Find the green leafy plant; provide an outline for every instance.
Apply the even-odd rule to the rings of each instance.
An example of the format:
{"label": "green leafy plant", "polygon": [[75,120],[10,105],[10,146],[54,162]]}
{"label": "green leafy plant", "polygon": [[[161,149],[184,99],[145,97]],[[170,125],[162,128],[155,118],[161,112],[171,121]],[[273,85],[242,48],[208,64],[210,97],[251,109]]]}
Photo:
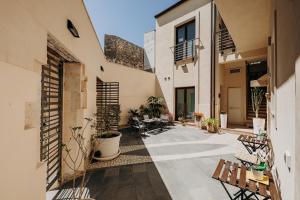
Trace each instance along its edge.
{"label": "green leafy plant", "polygon": [[264,96],[264,92],[261,88],[257,87],[255,87],[251,89],[251,96],[252,104],[252,108],[255,113],[256,118],[258,118],[258,117],[260,106],[263,100]]}
{"label": "green leafy plant", "polygon": [[147,101],[150,114],[152,115],[150,116],[156,117],[160,117],[161,114],[164,108],[164,101],[163,97],[150,96]]}
{"label": "green leafy plant", "polygon": [[112,128],[115,124],[115,122],[119,123],[120,119],[120,113],[121,113],[120,109],[120,105],[109,105],[104,108],[102,108],[102,112],[105,114],[101,116],[100,118],[98,114],[96,114],[97,118],[97,122],[96,126],[97,130],[97,137],[104,137],[108,138],[113,136]]}
{"label": "green leafy plant", "polygon": [[139,117],[140,113],[139,115],[139,110],[137,109],[129,109],[128,114],[128,124],[131,125],[134,123],[133,118],[135,117]]}
{"label": "green leafy plant", "polygon": [[218,131],[219,123],[217,119],[213,118],[206,118],[204,122],[207,128],[207,129],[209,132],[213,132],[213,133]]}
{"label": "green leafy plant", "polygon": [[152,114],[150,109],[149,108],[149,107],[142,105],[139,107],[139,115],[142,119],[144,115],[151,115]]}
{"label": "green leafy plant", "polygon": [[208,118],[206,119],[205,120],[205,125],[208,126],[212,126],[217,127],[218,125],[218,120],[214,118]]}

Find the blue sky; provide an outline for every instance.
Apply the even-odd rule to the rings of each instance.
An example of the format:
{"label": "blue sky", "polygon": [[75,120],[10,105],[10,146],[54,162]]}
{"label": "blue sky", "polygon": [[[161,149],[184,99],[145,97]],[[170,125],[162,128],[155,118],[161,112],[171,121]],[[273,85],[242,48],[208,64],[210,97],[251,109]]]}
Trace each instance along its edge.
{"label": "blue sky", "polygon": [[116,35],[136,44],[143,47],[143,36],[144,32],[147,32],[155,29],[155,22],[154,15],[165,9],[171,5],[177,2],[179,0],[84,0],[88,11],[101,43],[102,48],[104,45],[104,34],[109,34]]}

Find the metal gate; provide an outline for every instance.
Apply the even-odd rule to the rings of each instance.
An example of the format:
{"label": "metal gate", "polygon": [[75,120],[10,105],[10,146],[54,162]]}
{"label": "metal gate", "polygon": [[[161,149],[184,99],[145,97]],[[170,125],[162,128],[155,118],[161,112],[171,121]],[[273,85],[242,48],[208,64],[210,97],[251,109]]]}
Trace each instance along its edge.
{"label": "metal gate", "polygon": [[47,165],[47,190],[49,190],[54,183],[60,179],[61,169],[61,155],[62,133],[62,106],[63,76],[63,64],[60,55],[48,47],[47,52],[47,65],[42,66],[41,83],[41,120],[40,141],[41,160],[46,161]]}
{"label": "metal gate", "polygon": [[[105,129],[103,121],[107,116],[109,111],[109,107],[110,107],[114,106],[119,107],[119,82],[104,82],[99,79],[97,79],[97,100],[96,98],[97,106],[97,129],[101,131],[104,131]],[[117,117],[111,121],[111,130],[113,130],[117,131],[118,129],[118,119]]]}

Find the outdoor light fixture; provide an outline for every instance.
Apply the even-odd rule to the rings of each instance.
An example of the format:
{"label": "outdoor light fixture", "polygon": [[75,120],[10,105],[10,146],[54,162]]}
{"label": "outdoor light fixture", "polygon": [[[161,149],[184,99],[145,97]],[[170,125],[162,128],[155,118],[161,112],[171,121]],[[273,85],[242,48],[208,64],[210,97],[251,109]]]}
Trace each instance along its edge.
{"label": "outdoor light fixture", "polygon": [[79,34],[77,30],[73,24],[71,20],[68,19],[67,22],[67,27],[68,29],[74,37],[79,38]]}
{"label": "outdoor light fixture", "polygon": [[100,69],[103,73],[104,71],[104,70],[103,66],[100,66]]}

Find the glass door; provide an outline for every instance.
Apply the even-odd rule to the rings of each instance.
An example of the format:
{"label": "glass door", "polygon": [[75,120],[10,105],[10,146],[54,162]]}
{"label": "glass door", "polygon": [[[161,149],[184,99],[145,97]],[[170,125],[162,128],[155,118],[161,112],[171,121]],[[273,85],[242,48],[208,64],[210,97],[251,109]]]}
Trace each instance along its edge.
{"label": "glass door", "polygon": [[193,119],[193,113],[195,110],[195,88],[193,87],[188,87],[184,88],[176,88],[176,92],[175,111],[175,117],[177,121],[178,119],[178,117],[183,117],[184,119],[191,120]]}

